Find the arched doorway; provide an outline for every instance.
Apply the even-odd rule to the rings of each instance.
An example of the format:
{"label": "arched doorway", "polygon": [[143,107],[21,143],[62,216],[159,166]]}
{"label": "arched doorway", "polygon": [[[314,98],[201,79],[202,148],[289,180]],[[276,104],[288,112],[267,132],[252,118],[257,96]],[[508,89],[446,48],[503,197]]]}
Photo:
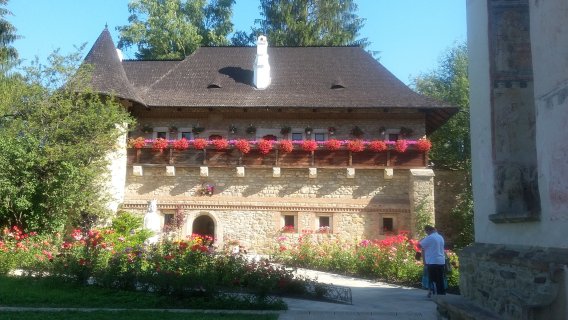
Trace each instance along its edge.
{"label": "arched doorway", "polygon": [[215,236],[215,224],[213,220],[210,216],[206,215],[204,215],[197,217],[193,222],[192,229],[192,233],[194,234],[207,235],[212,237],[213,239]]}

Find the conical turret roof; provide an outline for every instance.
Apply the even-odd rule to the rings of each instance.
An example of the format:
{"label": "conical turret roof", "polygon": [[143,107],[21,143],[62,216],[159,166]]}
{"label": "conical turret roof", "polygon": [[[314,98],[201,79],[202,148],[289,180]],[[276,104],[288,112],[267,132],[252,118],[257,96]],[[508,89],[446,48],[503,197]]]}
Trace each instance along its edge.
{"label": "conical turret roof", "polygon": [[118,55],[117,50],[112,40],[111,35],[106,26],[85,58],[85,62],[93,65],[92,80],[92,84],[94,91],[103,94],[116,96],[120,98],[127,99],[145,105],[144,101],[139,97],[131,83],[128,79],[124,70],[121,60]]}

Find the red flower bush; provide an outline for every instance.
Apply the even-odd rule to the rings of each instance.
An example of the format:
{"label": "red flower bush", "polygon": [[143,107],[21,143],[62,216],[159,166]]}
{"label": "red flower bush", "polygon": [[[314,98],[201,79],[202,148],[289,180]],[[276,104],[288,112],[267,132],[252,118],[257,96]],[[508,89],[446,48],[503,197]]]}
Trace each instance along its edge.
{"label": "red flower bush", "polygon": [[308,151],[310,152],[316,150],[318,146],[317,147],[317,142],[313,140],[304,140],[302,143],[302,148],[304,151]]}
{"label": "red flower bush", "polygon": [[130,146],[137,149],[140,149],[144,147],[146,143],[144,138],[143,137],[139,137],[135,139],[129,139],[129,141],[128,142]]}
{"label": "red flower bush", "polygon": [[173,142],[173,146],[175,150],[181,150],[179,151],[185,150],[189,148],[189,141],[185,138],[181,138],[183,139],[176,140]]}
{"label": "red flower bush", "polygon": [[342,142],[338,140],[334,139],[326,140],[324,144],[327,149],[332,151],[340,149]]}
{"label": "red flower bush", "polygon": [[406,150],[408,146],[407,141],[405,140],[397,140],[395,143],[395,150],[400,153],[404,153]]}
{"label": "red flower bush", "polygon": [[161,151],[166,148],[168,147],[168,142],[166,139],[162,138],[157,138],[159,139],[154,140],[152,147],[154,150]]}
{"label": "red flower bush", "polygon": [[294,148],[292,142],[293,141],[287,140],[283,140],[279,142],[280,150],[287,153],[292,152]]}
{"label": "red flower bush", "polygon": [[373,140],[375,141],[371,141],[369,145],[369,149],[375,152],[382,152],[387,150],[388,148],[385,142],[381,140]]}
{"label": "red flower bush", "polygon": [[245,154],[249,153],[251,148],[250,145],[249,141],[245,139],[240,139],[235,142],[235,147],[240,150],[243,154]]}
{"label": "red flower bush", "polygon": [[273,145],[272,146],[273,142],[274,141],[270,140],[261,139],[257,142],[257,146],[261,154],[265,155],[269,153],[272,149]]}
{"label": "red flower bush", "polygon": [[194,140],[193,143],[194,148],[198,150],[203,150],[208,145],[208,141],[206,139],[200,138],[198,138]]}
{"label": "red flower bush", "polygon": [[229,144],[227,140],[225,139],[214,139],[216,140],[212,140],[211,143],[217,151],[218,150],[224,150],[228,148],[229,146]]}
{"label": "red flower bush", "polygon": [[350,151],[353,152],[360,152],[364,151],[365,147],[365,146],[362,140],[351,140],[347,142],[347,146]]}
{"label": "red flower bush", "polygon": [[426,152],[430,150],[432,146],[432,145],[431,141],[425,138],[424,138],[417,140],[417,141],[415,145],[417,150],[421,152]]}

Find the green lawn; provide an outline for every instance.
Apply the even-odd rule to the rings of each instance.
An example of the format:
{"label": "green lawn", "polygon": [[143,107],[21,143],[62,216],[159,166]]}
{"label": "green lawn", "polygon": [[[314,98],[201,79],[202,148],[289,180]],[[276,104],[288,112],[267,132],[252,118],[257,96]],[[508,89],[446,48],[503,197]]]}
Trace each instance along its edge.
{"label": "green lawn", "polygon": [[102,311],[85,312],[71,311],[62,311],[60,312],[0,312],[0,319],[7,320],[99,320],[167,320],[213,320],[217,319],[232,320],[247,320],[252,318],[258,320],[277,320],[278,314],[217,314],[195,313],[160,312],[152,311],[122,311],[118,312]]}
{"label": "green lawn", "polygon": [[[233,310],[286,309],[285,304],[259,304],[251,302],[228,298],[221,300],[202,298],[183,299],[170,296],[162,296],[150,293],[113,290],[90,286],[81,286],[55,279],[19,277],[0,277],[0,306],[9,307],[26,307],[75,308],[145,309],[222,309]],[[186,313],[131,310],[133,311],[102,311],[82,312],[76,311],[46,312],[0,312],[0,319],[40,319],[44,320],[55,319],[79,319],[83,320],[98,319],[196,319],[249,319],[253,317],[257,319],[277,319],[277,314],[247,314],[220,314]]]}

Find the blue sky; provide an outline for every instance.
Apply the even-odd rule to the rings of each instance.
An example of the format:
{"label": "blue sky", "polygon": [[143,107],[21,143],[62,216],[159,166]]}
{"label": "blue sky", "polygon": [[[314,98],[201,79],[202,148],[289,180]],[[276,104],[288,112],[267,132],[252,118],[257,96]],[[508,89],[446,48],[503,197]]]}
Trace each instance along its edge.
{"label": "blue sky", "polygon": [[[366,19],[365,26],[361,31],[361,37],[366,37],[371,43],[370,50],[379,51],[379,61],[405,83],[409,84],[415,76],[435,69],[442,54],[449,48],[466,39],[465,0],[356,0],[359,16]],[[119,36],[114,27],[126,25],[129,13],[127,7],[129,0],[9,0],[8,9],[14,14],[7,19],[18,29],[17,33],[24,38],[13,43],[23,60],[30,61],[37,55],[42,61],[54,50],[59,48],[62,53],[74,52],[74,47],[87,42],[85,55],[107,23],[116,45]],[[249,31],[255,19],[259,18],[259,0],[236,0],[233,18],[235,29]],[[134,58],[133,53],[126,52],[125,58]]]}

